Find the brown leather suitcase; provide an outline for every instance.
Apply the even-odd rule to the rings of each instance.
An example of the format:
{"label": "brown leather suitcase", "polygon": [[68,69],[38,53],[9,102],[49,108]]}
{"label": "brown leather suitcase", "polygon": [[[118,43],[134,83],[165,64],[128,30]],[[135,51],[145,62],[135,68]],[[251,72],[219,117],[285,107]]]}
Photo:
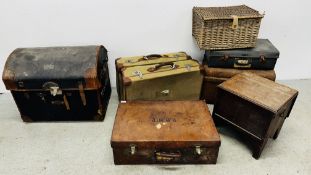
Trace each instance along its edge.
{"label": "brown leather suitcase", "polygon": [[250,142],[253,149],[253,157],[257,159],[259,158],[269,138],[277,138],[279,133],[286,118],[289,116],[298,94],[298,91],[251,73],[241,73],[226,81],[218,86],[218,91],[216,103],[213,112],[213,118],[224,122],[236,129]]}
{"label": "brown leather suitcase", "polygon": [[206,101],[206,103],[210,104],[214,104],[216,100],[217,88],[218,85],[236,75],[243,72],[249,72],[269,79],[275,81],[276,77],[275,71],[273,70],[243,70],[239,69],[221,68],[213,68],[209,67],[206,65],[204,65],[204,71],[205,75],[204,76],[201,94],[201,99]]}
{"label": "brown leather suitcase", "polygon": [[111,93],[111,89],[107,61],[108,61],[107,50],[102,46],[73,46],[71,47],[49,47],[27,48],[18,48],[11,53],[6,62],[3,73],[3,80],[7,89],[11,91],[12,95],[21,114],[22,119],[26,122],[37,121],[79,121],[92,120],[101,121],[104,119]]}
{"label": "brown leather suitcase", "polygon": [[111,146],[113,150],[114,160],[114,164],[203,164],[215,164],[217,160],[220,143],[220,138],[212,119],[207,106],[203,101],[132,101],[119,104],[116,116],[111,139]]}

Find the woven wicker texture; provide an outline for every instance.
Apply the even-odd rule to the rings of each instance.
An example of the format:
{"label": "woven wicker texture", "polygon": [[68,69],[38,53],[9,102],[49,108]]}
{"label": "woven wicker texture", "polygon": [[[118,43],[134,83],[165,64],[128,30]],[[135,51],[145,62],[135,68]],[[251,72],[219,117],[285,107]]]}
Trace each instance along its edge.
{"label": "woven wicker texture", "polygon": [[259,12],[251,8],[244,5],[239,6],[221,7],[193,7],[193,20],[192,33],[201,49],[211,50],[226,49],[242,48],[255,47],[260,25],[261,19],[264,17]]}

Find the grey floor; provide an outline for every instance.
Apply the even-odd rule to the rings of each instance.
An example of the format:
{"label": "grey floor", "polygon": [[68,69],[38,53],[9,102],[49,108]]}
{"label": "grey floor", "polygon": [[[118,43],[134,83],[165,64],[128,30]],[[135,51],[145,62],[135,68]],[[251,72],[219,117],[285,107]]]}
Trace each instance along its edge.
{"label": "grey floor", "polygon": [[300,93],[297,100],[290,117],[286,120],[278,139],[269,141],[259,160],[252,158],[250,149],[240,141],[233,132],[224,128],[219,128],[222,143],[220,149],[217,165],[195,165],[161,166],[154,165],[148,166],[143,165],[137,166],[114,166],[112,152],[110,145],[110,138],[117,106],[117,98],[115,90],[113,92],[106,117],[104,122],[78,122],[56,123],[23,123],[20,117],[11,95],[7,93],[0,95],[0,175],[12,174],[70,174],[74,175],[79,174],[136,174],[200,174],[271,174],[311,174],[311,118],[310,114],[311,110],[311,80],[298,80],[294,81],[283,81],[283,83],[297,89]]}

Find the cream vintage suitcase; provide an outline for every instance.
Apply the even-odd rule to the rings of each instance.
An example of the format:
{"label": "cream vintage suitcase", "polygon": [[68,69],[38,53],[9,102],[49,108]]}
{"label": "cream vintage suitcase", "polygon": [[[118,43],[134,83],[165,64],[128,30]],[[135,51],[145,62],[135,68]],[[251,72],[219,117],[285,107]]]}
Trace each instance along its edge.
{"label": "cream vintage suitcase", "polygon": [[183,61],[171,62],[163,63],[152,65],[129,67],[122,70],[122,76],[123,78],[121,83],[122,89],[121,96],[123,100],[190,100],[199,100],[203,78],[201,71],[201,67],[199,63],[195,60],[185,60]]}
{"label": "cream vintage suitcase", "polygon": [[123,96],[122,95],[123,87],[121,82],[123,78],[122,77],[122,69],[124,69],[130,67],[147,65],[151,65],[170,62],[187,60],[188,59],[192,59],[191,57],[184,52],[173,52],[175,53],[157,54],[153,54],[142,56],[123,57],[116,59],[115,63],[116,71],[116,79],[117,89],[119,100],[125,100]]}

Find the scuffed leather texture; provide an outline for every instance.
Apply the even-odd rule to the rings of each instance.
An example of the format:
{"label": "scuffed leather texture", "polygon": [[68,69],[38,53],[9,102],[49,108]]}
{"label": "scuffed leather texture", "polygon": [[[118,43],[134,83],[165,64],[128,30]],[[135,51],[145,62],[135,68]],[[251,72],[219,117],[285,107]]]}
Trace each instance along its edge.
{"label": "scuffed leather texture", "polygon": [[[113,129],[111,140],[111,145],[113,149],[114,159],[115,164],[192,164],[203,164],[216,163],[220,144],[220,138],[207,106],[203,101],[133,101],[119,104]],[[195,146],[200,146],[202,151],[201,154],[196,154]],[[134,145],[136,148],[132,155],[130,146]],[[157,157],[158,154],[163,155],[164,158]]]}
{"label": "scuffed leather texture", "polygon": [[[74,47],[60,47],[30,48],[16,49],[9,57],[6,63],[3,75],[3,79],[6,86],[11,92],[19,110],[23,121],[27,122],[48,121],[103,121],[111,94],[111,87],[107,62],[107,50],[102,46],[76,46]],[[58,88],[57,92],[54,94],[52,90]]]}
{"label": "scuffed leather texture", "polygon": [[98,70],[107,60],[107,50],[102,46],[75,46],[71,47],[49,47],[27,48],[19,48],[13,51],[7,59],[3,74],[3,80],[8,90],[29,89],[42,89],[45,82],[52,82],[57,84],[61,89],[70,88],[78,88],[78,83],[83,83],[84,88],[95,89],[99,88],[101,85],[99,79],[99,74]]}

